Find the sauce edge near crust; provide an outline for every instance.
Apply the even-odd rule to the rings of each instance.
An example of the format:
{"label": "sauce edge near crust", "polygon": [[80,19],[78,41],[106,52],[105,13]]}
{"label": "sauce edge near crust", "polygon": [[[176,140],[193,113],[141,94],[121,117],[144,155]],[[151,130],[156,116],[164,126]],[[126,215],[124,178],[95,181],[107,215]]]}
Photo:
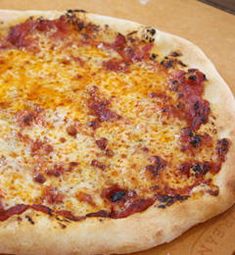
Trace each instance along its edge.
{"label": "sauce edge near crust", "polygon": [[[10,199],[9,205],[4,203],[4,196],[11,196],[3,189],[1,219],[5,220],[15,214],[20,214],[29,208],[52,214],[57,214],[74,221],[89,217],[102,217],[121,218],[146,209],[157,201],[161,209],[192,196],[192,190],[198,188],[197,194],[207,193],[216,197],[220,192],[213,182],[213,178],[219,171],[229,149],[230,141],[225,138],[215,140],[217,130],[213,126],[213,118],[209,104],[202,96],[207,78],[198,70],[185,68],[178,58],[180,54],[174,52],[157,60],[152,39],[146,38],[148,43],[131,36],[126,36],[107,30],[111,38],[99,41],[99,27],[69,14],[53,21],[42,19],[30,19],[21,24],[11,27],[1,43],[2,63],[8,65],[6,69],[10,71],[2,70],[6,75],[4,83],[9,92],[9,97],[14,98],[14,88],[20,96],[27,95],[26,102],[18,109],[18,105],[3,99],[1,103],[4,118],[7,113],[11,117],[6,121],[16,124],[15,136],[20,148],[28,153],[24,163],[27,167],[29,175],[42,190],[36,197],[28,199],[28,194],[19,195],[19,201],[32,201],[32,203],[16,203]],[[126,159],[128,153],[119,156],[125,161],[133,160],[133,165],[129,166],[131,177],[128,183],[115,183],[107,173],[115,160],[115,143],[104,137],[107,126],[113,128],[124,123],[130,130],[137,129],[136,134],[130,133],[124,135],[132,135],[136,145],[131,148],[124,143],[127,152],[131,149],[136,157]],[[43,135],[48,129],[53,129],[53,123],[48,123],[48,115],[55,113],[55,109],[63,110],[68,105],[79,114],[71,117],[67,111],[61,119],[61,112],[57,112],[57,122],[61,121],[56,128],[62,130],[63,124],[67,125],[64,136],[58,139],[65,149],[67,144],[79,150],[79,142],[87,138],[84,144],[91,143],[96,146],[94,153],[95,157],[84,164],[78,158],[58,160],[55,142],[55,137]],[[161,153],[151,145],[155,137],[140,138],[149,127],[136,123],[133,117],[148,118],[143,121],[146,125],[154,112],[155,119],[163,118],[160,126],[161,130],[175,119],[179,123],[175,141],[170,134],[160,134],[168,144],[172,139],[177,145],[175,149],[184,160],[177,165],[168,153]],[[61,71],[69,71],[65,66],[79,67],[80,71],[73,79],[73,97],[78,93],[81,105],[68,95],[54,88],[57,77],[48,84],[41,82],[47,74],[44,65],[36,66],[38,56],[45,58],[52,64],[58,52],[65,49],[61,45],[66,49],[66,58],[57,60]],[[91,176],[95,172],[106,187],[98,191],[99,197],[95,200],[84,187],[72,192],[78,207],[81,202],[88,212],[78,217],[73,213],[74,209],[71,201],[66,200],[66,191],[59,190],[63,178],[70,178],[74,171],[76,175],[87,170]],[[85,72],[93,68],[103,75],[112,74],[110,79],[120,76],[124,84],[122,88],[123,101],[134,104],[133,116],[129,116],[118,103],[119,96],[109,84],[100,85],[101,77],[96,77],[94,72]],[[33,84],[27,84],[21,88],[18,84],[14,85],[10,84],[12,67],[16,72],[23,71],[26,77],[32,65],[36,74],[42,72],[40,80],[33,91],[28,88]],[[141,89],[131,73],[137,74],[144,70],[144,74],[150,79],[157,80],[156,84],[148,84],[148,91]],[[74,36],[74,29],[79,36],[76,48],[78,55],[67,58],[71,44],[68,36]],[[42,54],[41,46],[52,41],[50,57]],[[16,169],[16,174],[7,182],[16,187],[15,181],[21,178],[21,169]],[[146,181],[145,186],[139,191],[137,187],[139,173]],[[19,155],[8,148],[18,167],[22,164],[18,160]],[[10,59],[16,60],[20,57],[25,60],[19,68]],[[78,117],[85,107],[84,116],[90,116],[86,123]],[[2,155],[3,165],[7,164],[4,172],[8,173],[7,157]],[[95,141],[107,139],[107,144],[99,146]],[[134,96],[134,101],[129,97],[135,88],[139,94]],[[35,138],[31,132],[35,127],[39,135]],[[146,163],[138,170],[138,164],[141,159]],[[119,175],[118,168],[112,171],[112,176]],[[149,133],[159,132],[152,125]],[[117,135],[122,139],[123,131],[118,129]],[[97,60],[89,59],[96,53]],[[88,83],[97,79],[97,85]],[[68,35],[67,46],[63,40]],[[4,63],[4,51],[8,60]],[[190,178],[190,184],[182,185]],[[5,130],[5,136],[9,135],[9,130]],[[203,157],[195,158],[200,152]],[[50,158],[50,165],[44,162]],[[59,207],[66,201],[66,207]],[[212,151],[208,158],[204,155]],[[75,186],[71,177],[71,187]],[[95,51],[89,56],[90,49]],[[61,77],[67,82],[66,75]],[[93,186],[93,194],[97,191]],[[93,211],[93,207],[101,209]],[[130,76],[127,82],[125,76]],[[149,34],[155,33],[150,29]],[[139,115],[143,110],[144,116]],[[81,90],[86,94],[79,94]],[[107,189],[111,191],[105,195]],[[50,103],[52,97],[55,101]],[[22,189],[19,184],[18,191]],[[17,193],[12,192],[16,198]],[[72,210],[65,210],[72,207]]]}

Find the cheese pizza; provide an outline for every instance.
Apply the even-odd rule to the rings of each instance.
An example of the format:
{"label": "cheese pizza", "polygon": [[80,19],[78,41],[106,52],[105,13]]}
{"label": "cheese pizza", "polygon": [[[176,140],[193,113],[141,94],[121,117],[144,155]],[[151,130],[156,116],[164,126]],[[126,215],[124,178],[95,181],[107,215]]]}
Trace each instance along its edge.
{"label": "cheese pizza", "polygon": [[235,147],[235,104],[233,95],[211,62],[197,46],[181,38],[133,22],[91,14],[78,10],[70,10],[63,13],[52,11],[0,11],[0,196],[0,253],[25,254],[51,254],[72,254],[76,255],[126,253],[143,250],[172,240],[194,225],[204,221],[228,209],[235,201],[235,171],[234,167]]}

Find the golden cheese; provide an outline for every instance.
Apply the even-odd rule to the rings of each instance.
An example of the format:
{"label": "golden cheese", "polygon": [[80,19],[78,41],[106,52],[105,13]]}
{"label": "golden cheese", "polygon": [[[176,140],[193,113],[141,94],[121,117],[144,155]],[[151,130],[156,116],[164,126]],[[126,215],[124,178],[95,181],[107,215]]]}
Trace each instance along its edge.
{"label": "golden cheese", "polygon": [[[183,177],[176,174],[179,164],[188,159],[188,155],[180,151],[179,135],[186,123],[174,118],[167,119],[163,114],[159,103],[161,99],[148,97],[152,92],[169,94],[174,99],[174,93],[167,90],[167,73],[161,70],[160,65],[153,65],[146,61],[131,63],[128,72],[119,72],[106,70],[103,66],[103,62],[119,56],[114,50],[106,49],[102,46],[80,45],[75,41],[68,47],[64,47],[64,40],[58,41],[52,50],[53,40],[42,33],[40,37],[40,51],[35,53],[24,49],[13,48],[0,50],[0,121],[1,125],[0,134],[0,188],[3,195],[2,203],[7,208],[16,204],[33,204],[42,203],[54,209],[70,210],[76,215],[82,215],[103,209],[107,207],[101,195],[104,188],[116,184],[128,190],[135,190],[138,195],[148,197],[152,195],[152,186],[167,183],[173,188],[184,187],[193,183],[193,179]],[[95,131],[88,123],[95,119],[88,106],[88,102],[91,96],[89,92],[94,86],[98,87],[100,97],[110,101],[108,108],[122,117],[114,121],[103,121]],[[146,171],[146,166],[150,164],[150,157],[158,154],[168,162],[164,173],[160,177],[150,178]],[[29,125],[20,126],[16,115],[24,110],[33,112],[38,106],[40,119]],[[43,197],[44,187],[53,187],[63,194],[63,203],[50,204]],[[66,169],[70,162],[79,163],[71,170],[65,170],[59,177],[47,175],[47,171],[59,164]],[[53,151],[32,153],[32,147],[36,140],[53,147]],[[108,156],[96,145],[96,140],[104,137],[108,140],[108,149],[113,152],[112,158]],[[76,194],[81,191],[91,195],[94,205],[77,199]],[[205,149],[204,153],[195,155],[194,159],[211,160],[212,153]],[[42,173],[47,180],[43,183],[34,182],[34,175],[38,172]],[[67,129],[71,125],[77,125],[77,134],[73,136],[69,135]],[[103,170],[91,164],[92,160],[97,160],[105,166]]]}

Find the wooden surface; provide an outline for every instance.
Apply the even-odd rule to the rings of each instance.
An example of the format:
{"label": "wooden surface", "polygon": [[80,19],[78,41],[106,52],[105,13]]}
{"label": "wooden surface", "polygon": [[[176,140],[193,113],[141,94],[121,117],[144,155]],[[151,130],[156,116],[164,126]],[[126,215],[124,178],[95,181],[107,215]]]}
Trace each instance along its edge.
{"label": "wooden surface", "polygon": [[218,0],[199,0],[201,1],[212,5],[216,7],[232,13],[235,14],[235,0],[222,0],[224,1]]}
{"label": "wooden surface", "polygon": [[[204,51],[215,64],[217,68],[229,85],[235,94],[235,16],[200,2],[193,0],[92,0],[16,0],[12,1],[6,0],[0,0],[0,8],[11,9],[56,9],[60,10],[76,8],[85,10],[96,13],[127,19],[154,26],[159,29],[184,37],[201,47]],[[235,206],[224,214],[215,218],[188,231],[182,236],[171,243],[160,246],[149,251],[138,253],[138,255],[232,255],[235,250]]]}

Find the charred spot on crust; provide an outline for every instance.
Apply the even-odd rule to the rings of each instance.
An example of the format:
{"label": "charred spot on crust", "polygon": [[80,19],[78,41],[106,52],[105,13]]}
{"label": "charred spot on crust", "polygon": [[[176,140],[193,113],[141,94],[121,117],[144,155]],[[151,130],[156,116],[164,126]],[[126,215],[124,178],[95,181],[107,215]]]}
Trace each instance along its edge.
{"label": "charred spot on crust", "polygon": [[180,60],[178,60],[178,64],[179,64],[184,67],[187,67],[187,65],[183,62]]}
{"label": "charred spot on crust", "polygon": [[139,31],[135,30],[131,32],[129,32],[126,36],[128,37],[138,33],[138,32]]}
{"label": "charred spot on crust", "polygon": [[173,92],[177,92],[178,91],[179,83],[177,80],[170,80],[169,82],[169,86],[170,90],[175,91]]}
{"label": "charred spot on crust", "polygon": [[189,197],[187,196],[183,196],[178,194],[176,195],[167,195],[163,194],[165,195],[157,195],[157,200],[161,203],[157,206],[160,208],[166,208],[166,207],[171,205],[175,203],[177,201],[183,201],[187,199]]}
{"label": "charred spot on crust", "polygon": [[191,149],[188,147],[191,147],[196,148],[200,146],[202,140],[201,136],[194,133],[191,128],[184,128],[181,133],[181,137],[180,137],[182,145],[182,150],[187,149]]}
{"label": "charred spot on crust", "polygon": [[94,120],[89,122],[88,121],[88,126],[94,129],[94,130],[98,128],[100,125],[99,121],[98,120]]}
{"label": "charred spot on crust", "polygon": [[198,147],[200,145],[201,141],[201,137],[199,135],[196,135],[192,136],[190,140],[190,144],[194,147]]}
{"label": "charred spot on crust", "polygon": [[60,222],[59,223],[60,227],[63,229],[65,229],[67,226],[64,224]]}
{"label": "charred spot on crust", "polygon": [[219,187],[216,185],[213,185],[209,187],[211,188],[206,192],[209,194],[213,196],[218,196],[219,194]]}
{"label": "charred spot on crust", "polygon": [[102,194],[102,198],[103,197],[109,201],[115,203],[121,201],[126,197],[128,192],[125,189],[121,188],[117,185],[114,185],[110,187],[103,190]]}
{"label": "charred spot on crust", "polygon": [[174,197],[167,195],[162,195],[158,197],[158,199],[159,201],[168,205],[173,203],[174,199]]}
{"label": "charred spot on crust", "polygon": [[147,30],[146,31],[152,35],[152,36],[156,34],[156,30],[153,28],[147,28]]}
{"label": "charred spot on crust", "polygon": [[68,13],[70,14],[75,13],[86,13],[86,11],[82,9],[68,9],[67,12]]}
{"label": "charred spot on crust", "polygon": [[79,31],[80,31],[85,28],[85,25],[83,21],[79,21],[81,22],[76,22],[76,26],[78,30]]}
{"label": "charred spot on crust", "polygon": [[217,141],[216,149],[216,152],[218,157],[222,162],[225,161],[225,157],[229,150],[230,145],[230,141],[228,139],[224,138]]}
{"label": "charred spot on crust", "polygon": [[202,162],[204,163],[199,162],[198,163],[194,163],[192,166],[192,168],[191,168],[193,172],[194,172],[196,176],[200,176],[205,175],[209,170],[210,172],[210,164],[207,162]]}
{"label": "charred spot on crust", "polygon": [[212,174],[215,174],[219,172],[221,167],[221,163],[219,162],[208,161],[196,162],[189,161],[180,164],[179,169],[180,172],[188,177],[190,176],[190,174],[194,175],[196,178],[201,177],[205,175],[209,172]]}
{"label": "charred spot on crust", "polygon": [[165,59],[161,61],[160,64],[166,68],[167,69],[168,69],[174,66],[175,62],[175,60],[171,59]]}
{"label": "charred spot on crust", "polygon": [[185,77],[186,78],[186,82],[190,85],[193,86],[197,86],[203,82],[207,80],[206,75],[198,70],[196,69],[189,69]]}
{"label": "charred spot on crust", "polygon": [[155,37],[156,33],[156,29],[150,27],[146,27],[143,32],[143,39],[146,40],[146,41],[151,43],[155,41],[154,35]]}
{"label": "charred spot on crust", "polygon": [[186,151],[184,152],[194,154],[196,151],[206,147],[211,147],[212,145],[212,137],[208,134],[206,133],[198,134],[195,132],[190,128],[183,128],[181,132],[180,138],[181,146],[181,151]]}
{"label": "charred spot on crust", "polygon": [[158,56],[158,54],[152,53],[150,56],[151,61],[152,60],[155,60]]}
{"label": "charred spot on crust", "polygon": [[[204,82],[206,78],[203,73],[196,69],[189,69],[188,72],[180,70],[173,72],[171,79],[169,79],[169,86],[171,90],[176,92],[178,97],[178,101],[182,106],[180,110],[175,110],[175,116],[180,119],[184,119],[187,123],[188,127],[189,127],[194,131],[198,130],[202,124],[206,124],[209,118],[210,110],[209,102],[202,98],[203,93],[204,89]],[[164,62],[169,60],[169,58],[163,60],[162,65]],[[178,63],[176,59],[174,60]]]}
{"label": "charred spot on crust", "polygon": [[200,129],[198,128],[202,125],[200,124],[206,124],[208,120],[209,112],[210,114],[210,109],[208,101],[204,100],[200,101],[196,101],[193,105],[192,110],[191,108],[191,112],[192,118],[191,116],[192,122],[192,129],[195,130]]}
{"label": "charred spot on crust", "polygon": [[28,215],[25,216],[25,217],[33,226],[35,223],[32,218],[33,217],[31,217]]}
{"label": "charred spot on crust", "polygon": [[192,167],[193,172],[197,175],[202,175],[200,174],[204,172],[204,170],[203,165],[200,163],[195,163]]}
{"label": "charred spot on crust", "polygon": [[189,76],[193,76],[191,75],[196,76],[192,79],[194,80],[195,80],[195,81],[199,79],[199,80],[203,81],[207,80],[206,75],[198,70],[199,69],[193,68],[189,68],[188,71]]}
{"label": "charred spot on crust", "polygon": [[191,75],[187,78],[193,81],[196,81],[197,79],[196,75]]}
{"label": "charred spot on crust", "polygon": [[182,56],[182,52],[181,52],[177,50],[178,51],[174,51],[169,54],[169,56],[176,57]]}
{"label": "charred spot on crust", "polygon": [[112,202],[116,202],[120,200],[122,200],[122,198],[126,195],[126,191],[118,191],[116,192],[112,194],[111,194],[110,198]]}

